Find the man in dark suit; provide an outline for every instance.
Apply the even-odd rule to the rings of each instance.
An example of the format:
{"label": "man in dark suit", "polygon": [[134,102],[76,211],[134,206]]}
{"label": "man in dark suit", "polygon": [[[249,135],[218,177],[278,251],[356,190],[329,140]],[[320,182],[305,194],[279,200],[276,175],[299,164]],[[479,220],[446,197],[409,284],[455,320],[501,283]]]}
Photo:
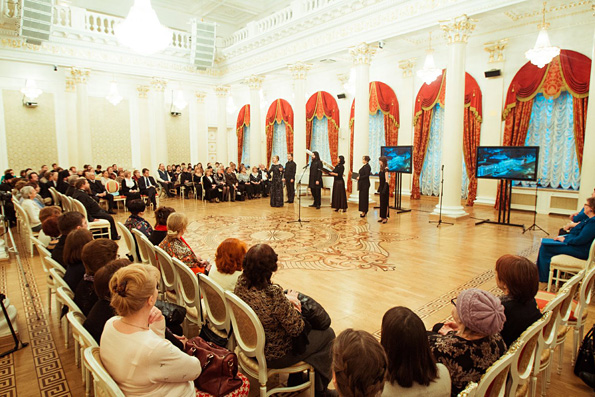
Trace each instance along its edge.
{"label": "man in dark suit", "polygon": [[114,210],[114,196],[108,193],[101,181],[96,180],[95,172],[93,170],[84,172],[87,180],[88,180],[92,194],[92,196],[98,203],[102,199],[108,200],[108,214],[117,214]]}
{"label": "man in dark suit", "polygon": [[66,196],[73,197],[73,194],[76,189],[75,185],[77,180],[80,178],[77,174],[72,174],[67,178],[68,187],[65,193],[64,193]]}
{"label": "man in dark suit", "polygon": [[295,184],[296,168],[296,164],[293,160],[293,154],[289,152],[288,156],[288,160],[285,166],[284,180],[286,185],[287,193],[287,203],[293,203],[295,194]]}
{"label": "man in dark suit", "polygon": [[156,190],[157,184],[154,178],[149,175],[149,171],[147,168],[143,168],[142,172],[142,176],[138,179],[138,183],[141,195],[147,195],[152,204],[154,210],[157,209],[156,198]]}
{"label": "man in dark suit", "polygon": [[119,240],[120,238],[118,235],[115,222],[112,216],[102,209],[99,205],[90,195],[90,188],[88,180],[84,178],[79,178],[75,184],[75,190],[72,197],[83,204],[87,212],[87,217],[89,222],[92,222],[96,219],[105,219],[110,223],[111,235],[111,240]]}

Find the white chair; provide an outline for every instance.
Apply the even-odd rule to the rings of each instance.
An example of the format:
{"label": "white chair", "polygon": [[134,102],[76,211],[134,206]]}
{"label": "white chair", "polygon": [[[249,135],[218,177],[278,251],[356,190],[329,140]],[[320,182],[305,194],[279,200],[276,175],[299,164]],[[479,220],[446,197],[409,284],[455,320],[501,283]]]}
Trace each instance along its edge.
{"label": "white chair", "polygon": [[178,285],[176,292],[181,302],[187,309],[186,316],[184,335],[189,335],[188,328],[188,323],[194,324],[200,329],[200,318],[202,317],[201,308],[201,299],[198,286],[198,279],[195,273],[186,265],[177,258],[172,258],[172,264],[175,272],[177,273]]}
{"label": "white chair", "polygon": [[[204,304],[205,322],[202,326],[207,326],[220,337],[227,338],[230,336],[231,326],[231,318],[225,300],[225,292],[220,285],[204,274],[198,274],[198,278],[199,290],[202,296]],[[232,351],[234,347],[232,338],[229,338],[229,342],[227,348]]]}
{"label": "white chair", "polygon": [[[78,306],[73,300],[73,292],[67,287],[61,286],[57,288],[56,295],[58,302],[68,307],[68,312],[78,312],[83,318],[82,322],[86,318]],[[69,346],[70,328],[69,323],[66,318],[66,315],[60,320],[65,322],[64,330],[65,346],[67,349]],[[52,272],[54,271],[52,268]]]}
{"label": "white chair", "polygon": [[552,285],[554,282],[557,289],[559,282],[566,282],[568,277],[564,278],[566,274],[574,275],[580,271],[592,267],[595,263],[595,239],[591,245],[588,258],[587,260],[580,259],[567,255],[559,255],[553,256],[551,260],[548,281],[548,291],[551,291]]}
{"label": "white chair", "polygon": [[122,195],[119,195],[119,190],[120,186],[118,182],[114,180],[108,180],[106,183],[105,187],[108,194],[112,194],[117,207],[119,208],[119,206],[121,203],[123,207],[126,211],[126,196]]}
{"label": "white chair", "polygon": [[164,299],[164,295],[165,291],[164,287],[163,278],[157,257],[155,251],[155,247],[148,238],[143,234],[137,242],[141,247],[144,247],[146,253],[148,258],[148,263],[158,269],[160,273],[159,288],[159,293],[160,299]]}
{"label": "white chair", "polygon": [[517,350],[522,349],[522,343],[516,342],[510,347],[508,351],[489,367],[477,383],[471,381],[464,390],[458,396],[465,397],[477,396],[486,397],[500,397],[509,396],[506,394],[506,381]]}
{"label": "white chair", "polygon": [[41,260],[42,268],[46,276],[47,298],[48,310],[51,314],[51,297],[52,293],[55,289],[54,282],[49,272],[51,266],[46,260],[46,256],[51,258],[51,254],[43,245],[37,238],[31,238],[33,243],[37,249]]}
{"label": "white chair", "polygon": [[60,202],[64,212],[69,212],[74,210],[71,207],[71,203],[68,199],[68,197],[61,193],[58,193],[60,198]]}
{"label": "white chair", "polygon": [[137,255],[137,251],[136,242],[132,234],[128,228],[120,222],[116,223],[123,237],[130,254],[132,257],[134,263],[139,263],[141,262]]}
{"label": "white chair", "polygon": [[91,373],[93,377],[94,392],[94,396],[121,397],[126,397],[117,384],[109,374],[103,365],[100,356],[100,347],[90,347],[85,349],[83,353],[85,365]]}
{"label": "white chair", "polygon": [[80,365],[82,355],[85,349],[91,347],[98,347],[98,344],[89,332],[84,328],[83,324],[85,320],[84,316],[81,313],[68,311],[66,317],[72,329],[73,338],[75,342],[75,363],[81,367],[81,374],[83,383],[85,386],[85,396],[89,397],[91,389],[91,375],[84,365]]}
{"label": "white chair", "polygon": [[61,206],[60,197],[59,198],[59,193],[54,187],[50,187],[49,190],[50,194],[52,198],[53,205],[57,206]]}
{"label": "white chair", "polygon": [[[88,228],[93,234],[93,238],[110,238],[111,228],[109,221],[102,219],[96,219],[92,222],[88,222]],[[73,198],[69,198],[71,205],[72,210],[79,212],[88,220],[88,217],[86,209],[83,204],[79,201]]]}
{"label": "white chair", "polygon": [[140,230],[136,229],[132,229],[132,234],[135,241],[135,244],[138,250],[140,257],[139,259],[141,263],[147,264],[149,263],[149,259],[147,250],[144,244],[141,243],[142,238],[146,237]]}
{"label": "white chair", "polygon": [[181,298],[179,292],[177,294],[179,281],[178,275],[174,268],[171,257],[161,248],[155,245],[154,249],[159,265],[164,285],[164,291],[165,289],[164,297],[165,301],[178,304],[181,304]]}
{"label": "white chair", "polygon": [[20,204],[13,198],[13,204],[16,211],[17,215],[20,225],[20,234],[24,241],[24,244],[27,250],[31,257],[33,257],[33,243],[32,238],[39,236],[39,232],[33,232],[31,228],[29,216]]}
{"label": "white chair", "polygon": [[[279,369],[268,369],[264,354],[265,338],[264,328],[256,314],[248,305],[233,293],[225,291],[225,300],[229,310],[237,346],[235,350],[238,358],[238,362],[244,373],[259,381],[260,389],[260,397],[267,397],[276,393],[286,393],[309,389],[309,395],[314,397],[315,377],[314,367],[304,362],[300,362],[290,367]],[[301,373],[305,371],[309,371],[309,379],[305,383],[291,387],[278,387],[267,391],[267,380],[274,375],[284,373]]]}
{"label": "white chair", "polygon": [[566,325],[573,328],[573,346],[571,364],[574,365],[578,348],[579,341],[583,339],[584,328],[588,315],[588,311],[586,310],[591,301],[593,290],[595,283],[595,266],[591,266],[586,272],[581,284],[579,292],[579,297],[578,301],[574,302],[572,306],[573,311]]}
{"label": "white chair", "polygon": [[58,274],[61,278],[63,277],[66,272],[66,269],[60,264],[49,256],[45,256],[45,262],[48,264],[50,269],[54,269]]}

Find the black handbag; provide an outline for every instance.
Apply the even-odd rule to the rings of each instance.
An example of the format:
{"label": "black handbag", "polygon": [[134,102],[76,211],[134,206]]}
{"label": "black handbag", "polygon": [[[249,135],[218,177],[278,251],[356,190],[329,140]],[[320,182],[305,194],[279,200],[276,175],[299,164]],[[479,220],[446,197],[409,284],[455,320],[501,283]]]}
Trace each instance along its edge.
{"label": "black handbag", "polygon": [[182,306],[169,302],[157,300],[155,305],[162,313],[165,319],[168,324],[179,325],[183,322],[186,316],[186,308]]}
{"label": "black handbag", "polygon": [[586,335],[583,340],[579,349],[574,369],[574,373],[577,377],[580,373],[580,372],[595,373],[595,324]]}
{"label": "black handbag", "polygon": [[301,313],[305,320],[306,319],[311,326],[311,329],[318,330],[325,330],[329,328],[331,324],[331,318],[323,307],[315,300],[309,296],[298,292],[298,299],[301,303]]}
{"label": "black handbag", "polygon": [[227,336],[228,337],[222,337],[217,334],[209,328],[206,322],[204,322],[201,328],[199,335],[205,341],[213,343],[218,346],[225,348],[227,347],[230,335],[231,335],[231,329]]}

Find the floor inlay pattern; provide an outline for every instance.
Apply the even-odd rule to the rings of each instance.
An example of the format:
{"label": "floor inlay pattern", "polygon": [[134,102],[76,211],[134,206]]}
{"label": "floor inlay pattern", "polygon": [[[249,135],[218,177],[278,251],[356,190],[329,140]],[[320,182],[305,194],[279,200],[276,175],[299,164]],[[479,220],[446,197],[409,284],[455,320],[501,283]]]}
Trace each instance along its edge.
{"label": "floor inlay pattern", "polygon": [[234,237],[246,242],[250,246],[261,243],[270,244],[279,256],[279,264],[281,268],[292,269],[335,270],[370,269],[387,271],[394,270],[397,265],[391,262],[389,255],[384,246],[393,242],[416,239],[416,236],[399,233],[393,233],[370,230],[368,222],[344,218],[340,219],[322,219],[312,218],[301,225],[291,222],[296,218],[283,214],[275,214],[264,217],[241,217],[205,216],[199,221],[191,222],[184,237],[193,248],[203,257],[212,259],[217,247],[225,238]]}
{"label": "floor inlay pattern", "polygon": [[[48,320],[44,312],[37,285],[33,277],[27,277],[31,293],[26,288],[22,273],[18,271],[24,308],[29,334],[30,344],[27,348],[31,350],[41,396],[71,396],[70,390],[62,363],[50,330],[48,324]],[[33,271],[29,258],[19,238],[18,248],[23,254],[21,257],[22,265],[26,275],[31,275]],[[31,301],[31,294],[33,298]]]}
{"label": "floor inlay pattern", "polygon": [[[10,354],[0,359],[0,396],[17,396],[16,384],[15,367],[13,358],[13,354]],[[6,294],[7,288],[6,267],[10,264],[7,262],[3,262],[0,266],[0,291]],[[12,349],[13,344],[11,346]]]}

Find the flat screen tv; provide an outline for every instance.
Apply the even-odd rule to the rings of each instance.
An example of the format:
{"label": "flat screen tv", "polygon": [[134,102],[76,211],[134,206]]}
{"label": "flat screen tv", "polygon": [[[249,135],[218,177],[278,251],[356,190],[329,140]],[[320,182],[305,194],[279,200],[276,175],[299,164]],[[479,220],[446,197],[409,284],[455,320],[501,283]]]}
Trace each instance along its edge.
{"label": "flat screen tv", "polygon": [[389,172],[407,173],[408,174],[412,173],[412,152],[413,146],[381,146],[381,156],[387,157],[388,168]]}
{"label": "flat screen tv", "polygon": [[477,178],[500,179],[506,179],[524,181],[537,181],[537,170],[539,154],[539,146],[501,146],[495,147],[491,146],[477,147]]}

